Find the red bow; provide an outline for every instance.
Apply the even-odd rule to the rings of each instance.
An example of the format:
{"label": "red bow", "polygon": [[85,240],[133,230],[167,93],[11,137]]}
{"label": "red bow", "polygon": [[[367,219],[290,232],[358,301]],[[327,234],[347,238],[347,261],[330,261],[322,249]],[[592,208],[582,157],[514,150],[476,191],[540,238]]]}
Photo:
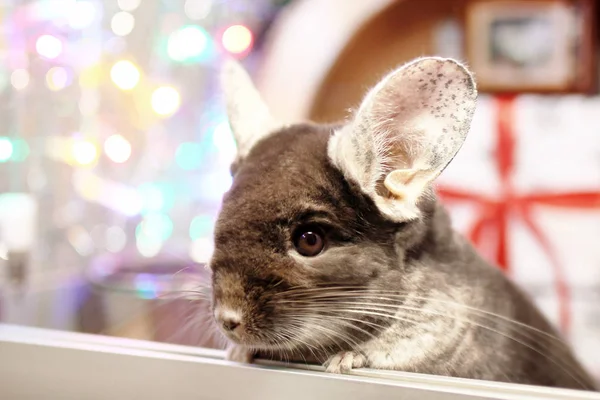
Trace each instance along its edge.
{"label": "red bow", "polygon": [[481,247],[482,243],[483,232],[489,229],[493,229],[497,232],[496,255],[494,260],[503,270],[510,272],[507,225],[509,217],[514,216],[520,217],[549,258],[554,275],[554,283],[559,301],[559,312],[560,324],[563,334],[567,335],[570,327],[570,315],[569,288],[565,280],[563,269],[559,262],[552,245],[532,217],[532,208],[538,205],[572,208],[600,209],[600,192],[518,194],[513,190],[512,181],[512,174],[514,165],[515,143],[515,136],[513,126],[515,97],[511,96],[499,97],[495,100],[498,110],[497,133],[497,147],[496,162],[501,182],[501,197],[496,199],[473,193],[457,190],[447,187],[438,187],[438,193],[445,202],[468,202],[480,206],[481,211],[471,229],[468,235],[471,240],[477,247]]}

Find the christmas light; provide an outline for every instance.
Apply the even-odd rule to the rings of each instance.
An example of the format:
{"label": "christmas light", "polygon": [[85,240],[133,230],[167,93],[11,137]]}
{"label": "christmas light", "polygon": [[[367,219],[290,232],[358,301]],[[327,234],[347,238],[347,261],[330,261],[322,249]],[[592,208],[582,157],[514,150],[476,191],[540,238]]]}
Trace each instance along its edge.
{"label": "christmas light", "polygon": [[127,243],[127,236],[124,230],[118,226],[109,227],[106,231],[106,236],[105,240],[106,244],[106,249],[110,252],[117,253],[124,249]]}
{"label": "christmas light", "polygon": [[225,30],[222,36],[222,43],[224,48],[230,53],[238,55],[243,55],[249,51],[253,43],[253,34],[248,28],[242,25],[233,25]]}
{"label": "christmas light", "polygon": [[117,1],[118,6],[121,10],[130,12],[133,11],[139,7],[141,3],[141,0],[118,0],[118,3]]}
{"label": "christmas light", "polygon": [[111,22],[111,28],[114,33],[119,36],[125,36],[132,32],[134,28],[135,24],[135,19],[133,15],[128,12],[122,11],[117,13],[112,17]]}
{"label": "christmas light", "polygon": [[151,98],[151,102],[153,110],[159,115],[163,116],[167,116],[171,115],[176,112],[180,105],[181,100],[178,91],[172,87],[167,86],[158,88],[154,91]]}
{"label": "christmas light", "polygon": [[20,162],[25,161],[28,156],[30,152],[30,148],[26,141],[20,138],[12,139],[12,144],[13,150],[11,160],[16,162]]}
{"label": "christmas light", "polygon": [[171,34],[168,41],[167,48],[167,53],[172,60],[180,62],[191,61],[198,61],[204,58],[208,55],[209,47],[209,34],[201,27],[194,25],[183,27],[183,28]]}
{"label": "christmas light", "polygon": [[175,199],[175,194],[171,185],[158,183],[146,183],[139,186],[138,193],[142,202],[142,212],[144,215],[155,212],[165,212],[173,207]]}
{"label": "christmas light", "polygon": [[[97,18],[97,14],[96,6],[92,2],[88,1],[76,1],[71,7],[68,14],[69,26],[74,29],[83,29],[93,24]],[[57,5],[59,7],[61,6]]]}
{"label": "christmas light", "polygon": [[14,149],[12,141],[8,138],[4,137],[0,137],[0,162],[6,162],[10,160],[13,154]]}
{"label": "christmas light", "polygon": [[136,246],[140,254],[146,258],[150,258],[156,256],[160,251],[163,245],[161,241],[146,237],[145,235],[136,236]]}
{"label": "christmas light", "polygon": [[194,218],[190,224],[189,233],[190,239],[194,240],[209,236],[212,231],[214,223],[214,218],[209,215],[199,215]]}
{"label": "christmas light", "polygon": [[61,54],[63,50],[63,46],[62,41],[54,36],[50,35],[42,35],[37,39],[36,44],[36,50],[38,54],[46,58],[51,59],[55,59]]}
{"label": "christmas light", "polygon": [[46,83],[48,88],[53,91],[57,91],[62,89],[66,87],[68,83],[69,78],[68,73],[65,68],[59,67],[53,67],[47,72],[46,77]]}
{"label": "christmas light", "polygon": [[132,62],[126,60],[122,60],[115,63],[111,69],[110,76],[116,86],[123,90],[130,90],[134,88],[138,83],[140,79],[140,73],[138,69]]}
{"label": "christmas light", "polygon": [[185,2],[184,9],[185,13],[190,19],[194,20],[198,20],[203,19],[207,17],[211,10],[213,1],[211,0],[188,0]]}
{"label": "christmas light", "polygon": [[18,90],[24,90],[28,85],[30,80],[30,76],[28,71],[24,69],[16,69],[11,75],[11,83],[14,88]]}
{"label": "christmas light", "polygon": [[199,143],[187,142],[183,142],[177,148],[175,156],[177,165],[185,170],[190,170],[197,169],[201,165],[202,159],[202,148]]}
{"label": "christmas light", "polygon": [[89,141],[84,140],[82,141],[74,141],[72,149],[72,156],[75,161],[79,164],[84,166],[89,165],[95,162],[98,154],[98,150],[95,144]]}
{"label": "christmas light", "polygon": [[214,250],[214,244],[212,240],[208,238],[200,238],[192,242],[190,246],[189,255],[192,260],[198,263],[207,263],[210,259]]}
{"label": "christmas light", "polygon": [[104,146],[104,150],[107,156],[111,160],[116,163],[124,163],[130,158],[132,149],[129,141],[120,135],[112,135],[105,141]]}
{"label": "christmas light", "polygon": [[138,233],[145,235],[150,238],[161,241],[167,241],[173,232],[173,223],[168,215],[161,213],[151,213],[145,215],[142,221],[138,227],[141,231]]}

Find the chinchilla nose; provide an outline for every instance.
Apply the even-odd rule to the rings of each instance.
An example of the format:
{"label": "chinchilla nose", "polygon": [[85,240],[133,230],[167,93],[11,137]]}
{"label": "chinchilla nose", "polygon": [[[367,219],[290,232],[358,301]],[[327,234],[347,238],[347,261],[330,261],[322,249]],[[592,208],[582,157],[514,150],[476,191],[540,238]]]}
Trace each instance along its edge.
{"label": "chinchilla nose", "polygon": [[236,320],[232,319],[226,319],[222,321],[222,324],[223,328],[229,331],[234,331],[240,324],[240,322]]}
{"label": "chinchilla nose", "polygon": [[242,323],[242,316],[240,312],[235,310],[220,307],[215,310],[215,318],[225,331],[228,332],[235,333],[240,327]]}

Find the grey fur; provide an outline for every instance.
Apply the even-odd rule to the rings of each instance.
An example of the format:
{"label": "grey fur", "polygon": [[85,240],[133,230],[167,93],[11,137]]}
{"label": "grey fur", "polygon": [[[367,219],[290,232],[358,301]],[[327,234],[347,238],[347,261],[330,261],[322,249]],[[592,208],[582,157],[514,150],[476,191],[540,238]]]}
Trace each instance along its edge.
{"label": "grey fur", "polygon": [[[341,126],[298,124],[273,132],[256,143],[237,166],[232,187],[225,196],[215,232],[215,251],[210,264],[213,274],[213,308],[233,310],[242,318],[236,333],[224,332],[238,346],[232,358],[248,362],[248,355],[322,363],[332,372],[343,372],[356,367],[384,368],[477,379],[594,390],[594,382],[548,322],[526,296],[494,266],[485,262],[465,239],[453,231],[447,214],[428,185],[418,202],[418,217],[404,222],[395,221],[379,209],[372,196],[334,164],[328,154],[329,140]],[[294,251],[293,236],[296,227],[317,224],[322,227],[327,243],[325,250],[316,257],[303,257]]]}

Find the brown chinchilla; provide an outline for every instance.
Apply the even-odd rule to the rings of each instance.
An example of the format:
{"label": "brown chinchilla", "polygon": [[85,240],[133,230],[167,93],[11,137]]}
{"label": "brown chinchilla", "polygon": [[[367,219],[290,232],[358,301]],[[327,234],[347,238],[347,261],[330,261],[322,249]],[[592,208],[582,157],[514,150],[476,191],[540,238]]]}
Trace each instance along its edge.
{"label": "brown chinchilla", "polygon": [[233,345],[228,354],[231,360],[251,362],[256,356],[324,364],[328,372],[338,373],[364,367],[518,383],[594,390],[595,383],[546,319],[534,305],[500,270],[484,261],[467,241],[453,230],[447,213],[436,199],[433,183],[463,145],[475,110],[477,94],[475,81],[466,67],[451,59],[431,57],[417,59],[394,70],[369,92],[348,123],[337,125],[300,124],[282,125],[273,118],[245,70],[235,60],[224,63],[222,78],[229,120],[239,151],[232,168],[233,185],[225,196],[215,230],[215,249],[211,261],[214,320]]}

